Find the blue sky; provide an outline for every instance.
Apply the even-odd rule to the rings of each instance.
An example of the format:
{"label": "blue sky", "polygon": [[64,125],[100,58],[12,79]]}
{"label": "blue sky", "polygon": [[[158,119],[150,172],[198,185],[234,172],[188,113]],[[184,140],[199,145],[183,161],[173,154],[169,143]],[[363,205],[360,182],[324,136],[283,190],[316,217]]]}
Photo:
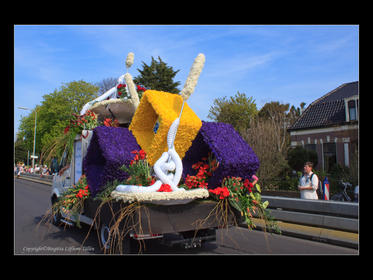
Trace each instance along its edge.
{"label": "blue sky", "polygon": [[189,105],[201,119],[209,121],[207,116],[215,98],[235,95],[237,91],[253,97],[259,110],[266,102],[277,101],[297,106],[302,102],[310,103],[343,83],[359,80],[359,25],[98,25],[14,25],[14,137],[17,131],[21,117],[30,113],[16,108],[20,106],[34,108],[42,102],[42,96],[60,88],[63,83],[80,80],[95,83],[109,77],[117,78],[125,72],[125,60],[128,52],[135,52],[135,62],[129,71],[134,77],[138,75],[137,68],[142,69],[142,62],[150,64],[152,56],[156,58],[160,56],[168,65],[180,70],[174,79],[181,82],[180,90],[185,82],[194,59],[198,53],[205,53],[206,61],[195,91],[188,101]]}

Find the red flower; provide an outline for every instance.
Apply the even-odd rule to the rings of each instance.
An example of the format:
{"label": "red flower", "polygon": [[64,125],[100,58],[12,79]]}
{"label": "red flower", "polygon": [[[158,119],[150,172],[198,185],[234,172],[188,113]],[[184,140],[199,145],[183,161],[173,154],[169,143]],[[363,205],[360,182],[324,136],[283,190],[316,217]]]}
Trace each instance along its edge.
{"label": "red flower", "polygon": [[114,119],[114,121],[110,118],[106,118],[104,121],[104,125],[108,127],[118,127],[119,125],[119,123],[117,119]]}
{"label": "red flower", "polygon": [[[81,198],[84,196],[88,196],[88,190],[84,189],[80,189],[79,192],[74,196]],[[88,185],[87,186],[88,188]]]}
{"label": "red flower", "polygon": [[144,91],[147,90],[143,87],[139,85],[137,85],[137,90],[140,91]]}
{"label": "red flower", "polygon": [[156,182],[155,178],[152,178],[150,184],[151,185],[152,185]]}
{"label": "red flower", "polygon": [[111,125],[112,120],[110,118],[106,118],[104,121],[104,125],[108,127],[112,126]]}
{"label": "red flower", "polygon": [[162,184],[158,191],[156,192],[172,192],[172,189],[170,185],[166,184]]}
{"label": "red flower", "polygon": [[114,119],[114,122],[112,124],[113,127],[119,127],[119,123],[117,119]]}
{"label": "red flower", "polygon": [[210,190],[208,191],[218,196],[219,194],[219,199],[223,199],[229,196],[229,191],[227,187],[218,187],[212,190]]}
{"label": "red flower", "polygon": [[144,150],[140,150],[139,153],[140,159],[145,159],[146,154]]}
{"label": "red flower", "polygon": [[192,168],[195,169],[199,169],[203,164],[203,162],[197,162],[197,163],[192,165]]}
{"label": "red flower", "polygon": [[67,126],[64,130],[64,134],[65,134],[69,131],[70,127],[71,126]]}
{"label": "red flower", "polygon": [[208,183],[206,182],[199,182],[199,188],[202,188],[207,189]]}
{"label": "red flower", "polygon": [[205,174],[205,170],[201,169],[200,169],[197,174],[196,177],[200,179],[205,179],[205,175],[203,174]]}

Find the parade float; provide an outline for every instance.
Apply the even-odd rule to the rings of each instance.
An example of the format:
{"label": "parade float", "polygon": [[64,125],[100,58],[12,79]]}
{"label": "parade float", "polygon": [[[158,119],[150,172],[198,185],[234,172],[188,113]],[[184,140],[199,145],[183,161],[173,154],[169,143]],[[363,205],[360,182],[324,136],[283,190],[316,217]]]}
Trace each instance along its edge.
{"label": "parade float", "polygon": [[[201,121],[187,102],[195,87],[205,62],[205,55],[199,54],[195,59],[183,89],[179,95],[146,88],[135,84],[127,70],[133,65],[134,53],[129,53],[126,61],[127,73],[119,77],[117,85],[83,107],[79,115],[74,115],[70,124],[65,130],[65,134],[71,133],[72,139],[66,146],[66,152],[62,160],[59,173],[54,176],[51,198],[52,206],[50,213],[54,223],[76,224],[85,223],[91,225],[90,230],[96,229],[101,248],[106,252],[129,253],[135,245],[137,252],[145,248],[140,240],[159,238],[170,244],[183,244],[186,248],[200,246],[202,242],[216,239],[216,228],[226,228],[246,222],[249,229],[254,228],[253,215],[263,219],[268,229],[276,229],[276,224],[267,211],[268,201],[261,201],[260,188],[255,175],[259,167],[259,160],[251,148],[229,124]],[[69,163],[65,161],[68,151],[71,155]]]}

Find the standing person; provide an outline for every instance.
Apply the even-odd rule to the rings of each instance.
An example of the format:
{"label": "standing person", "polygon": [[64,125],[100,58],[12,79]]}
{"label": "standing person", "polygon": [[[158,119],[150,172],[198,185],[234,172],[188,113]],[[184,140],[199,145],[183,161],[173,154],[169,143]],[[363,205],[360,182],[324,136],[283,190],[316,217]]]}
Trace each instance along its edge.
{"label": "standing person", "polygon": [[20,165],[17,176],[18,179],[21,174],[22,173],[24,173],[23,165],[25,165],[24,164]]}
{"label": "standing person", "polygon": [[41,170],[41,174],[40,177],[42,177],[46,175],[49,175],[47,174],[48,170],[47,165],[44,165]]}
{"label": "standing person", "polygon": [[317,175],[312,172],[313,164],[312,162],[306,162],[304,165],[304,174],[300,179],[298,187],[298,190],[300,190],[300,197],[303,199],[318,199],[317,191],[319,183],[319,179],[318,179]]}

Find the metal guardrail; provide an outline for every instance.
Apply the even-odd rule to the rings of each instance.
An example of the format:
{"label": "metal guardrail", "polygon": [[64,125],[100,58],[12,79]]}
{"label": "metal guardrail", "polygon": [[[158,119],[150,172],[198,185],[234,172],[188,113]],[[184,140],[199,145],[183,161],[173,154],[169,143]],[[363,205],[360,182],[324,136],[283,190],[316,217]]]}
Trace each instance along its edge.
{"label": "metal guardrail", "polygon": [[269,204],[268,209],[270,209],[272,216],[277,220],[292,223],[317,227],[357,233],[359,225],[359,203],[316,200],[270,196],[262,196],[263,201],[268,200]]}

